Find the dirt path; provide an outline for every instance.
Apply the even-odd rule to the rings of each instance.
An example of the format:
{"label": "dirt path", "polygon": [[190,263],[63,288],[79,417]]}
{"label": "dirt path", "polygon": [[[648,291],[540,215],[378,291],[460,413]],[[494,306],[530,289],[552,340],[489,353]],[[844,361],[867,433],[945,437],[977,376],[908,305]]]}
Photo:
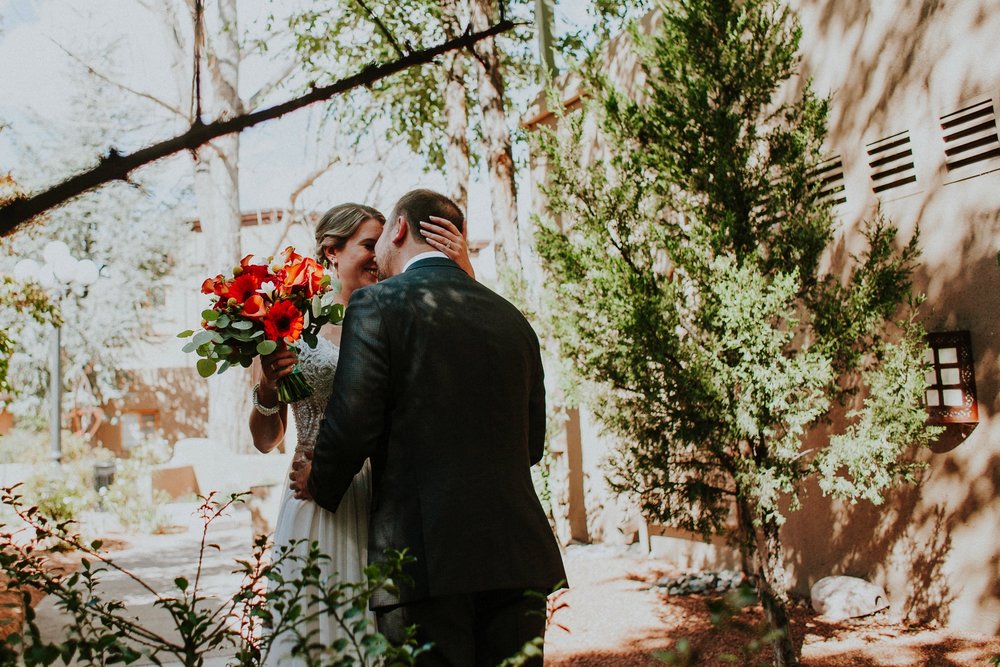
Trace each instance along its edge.
{"label": "dirt path", "polygon": [[[753,627],[761,622],[760,609],[749,608],[739,617],[745,629],[713,630],[706,605],[707,595],[670,596],[655,583],[660,576],[678,574],[666,561],[646,559],[633,552],[601,546],[579,546],[568,549],[566,563],[572,588],[560,599],[569,605],[555,614],[553,622],[568,628],[551,627],[546,638],[546,665],[556,667],[599,667],[664,665],[652,657],[655,652],[670,649],[679,638],[688,638],[700,655],[697,664],[712,665],[734,664],[719,660],[722,653],[736,653],[754,638]],[[793,634],[802,645],[803,667],[988,667],[992,656],[1000,654],[1000,638],[953,631],[909,626],[877,617],[837,623],[823,623],[803,604],[792,611]],[[768,665],[767,649],[750,658],[736,662],[742,665]]]}

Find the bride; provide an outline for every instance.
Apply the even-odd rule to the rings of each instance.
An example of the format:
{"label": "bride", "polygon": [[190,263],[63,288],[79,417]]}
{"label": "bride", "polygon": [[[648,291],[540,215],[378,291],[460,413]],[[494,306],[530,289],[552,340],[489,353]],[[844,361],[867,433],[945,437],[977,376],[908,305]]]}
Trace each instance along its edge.
{"label": "bride", "polygon": [[[327,324],[322,330],[315,348],[300,344],[297,350],[281,350],[260,359],[254,371],[258,381],[253,392],[253,405],[249,425],[255,447],[264,454],[274,449],[284,439],[289,407],[277,400],[276,381],[292,372],[296,365],[314,390],[312,395],[291,405],[297,436],[293,464],[312,451],[330,395],[338,359],[341,327]],[[293,552],[303,558],[314,540],[329,559],[321,562],[322,576],[352,582],[363,581],[367,558],[369,501],[371,489],[370,466],[367,462],[354,479],[336,513],[330,513],[312,502],[294,498],[288,485],[283,489],[274,535],[274,553],[296,542]],[[323,215],[315,229],[318,259],[323,262],[340,286],[336,301],[346,306],[354,290],[375,283],[378,277],[374,248],[386,220],[377,209],[362,205],[347,203],[332,208]],[[474,277],[465,238],[448,220],[435,218],[424,224],[426,242],[452,259]],[[345,633],[332,615],[320,614],[311,627],[299,627],[297,631],[328,648]],[[290,656],[296,640],[293,633],[283,633],[275,637],[265,665],[304,665],[306,660]],[[280,574],[286,579],[297,575],[298,562],[286,560]]]}

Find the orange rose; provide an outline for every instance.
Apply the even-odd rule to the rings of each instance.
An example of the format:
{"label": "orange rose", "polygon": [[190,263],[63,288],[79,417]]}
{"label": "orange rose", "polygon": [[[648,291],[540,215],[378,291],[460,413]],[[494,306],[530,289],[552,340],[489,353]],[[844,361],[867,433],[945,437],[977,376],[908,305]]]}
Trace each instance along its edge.
{"label": "orange rose", "polygon": [[324,273],[323,267],[318,262],[311,258],[300,258],[300,260],[287,266],[285,270],[284,285],[290,289],[296,287],[303,287],[307,298],[311,298],[318,292]]}

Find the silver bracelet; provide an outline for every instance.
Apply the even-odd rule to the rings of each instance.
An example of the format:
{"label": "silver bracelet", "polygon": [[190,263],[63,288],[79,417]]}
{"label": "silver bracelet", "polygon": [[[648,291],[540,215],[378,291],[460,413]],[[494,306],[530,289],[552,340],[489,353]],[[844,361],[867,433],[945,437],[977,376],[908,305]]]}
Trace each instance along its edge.
{"label": "silver bracelet", "polygon": [[281,406],[280,402],[276,405],[272,407],[266,407],[259,402],[258,392],[260,385],[259,383],[253,387],[252,394],[252,401],[254,409],[260,414],[266,416],[271,416],[277,414],[280,410]]}

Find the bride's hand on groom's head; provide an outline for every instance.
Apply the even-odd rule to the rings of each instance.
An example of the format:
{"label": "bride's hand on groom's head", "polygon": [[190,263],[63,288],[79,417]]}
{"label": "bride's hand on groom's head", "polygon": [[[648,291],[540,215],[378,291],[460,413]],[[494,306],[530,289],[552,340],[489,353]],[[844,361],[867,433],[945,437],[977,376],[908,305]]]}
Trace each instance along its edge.
{"label": "bride's hand on groom's head", "polygon": [[430,221],[421,221],[420,224],[423,237],[430,246],[437,250],[442,252],[455,262],[473,278],[475,278],[475,273],[471,263],[469,249],[466,238],[450,220],[434,216],[429,216]]}
{"label": "bride's hand on groom's head", "polygon": [[261,384],[270,388],[274,388],[279,379],[292,373],[298,361],[297,355],[294,350],[284,349],[286,350],[278,350],[269,355],[260,357],[260,362],[262,375]]}

